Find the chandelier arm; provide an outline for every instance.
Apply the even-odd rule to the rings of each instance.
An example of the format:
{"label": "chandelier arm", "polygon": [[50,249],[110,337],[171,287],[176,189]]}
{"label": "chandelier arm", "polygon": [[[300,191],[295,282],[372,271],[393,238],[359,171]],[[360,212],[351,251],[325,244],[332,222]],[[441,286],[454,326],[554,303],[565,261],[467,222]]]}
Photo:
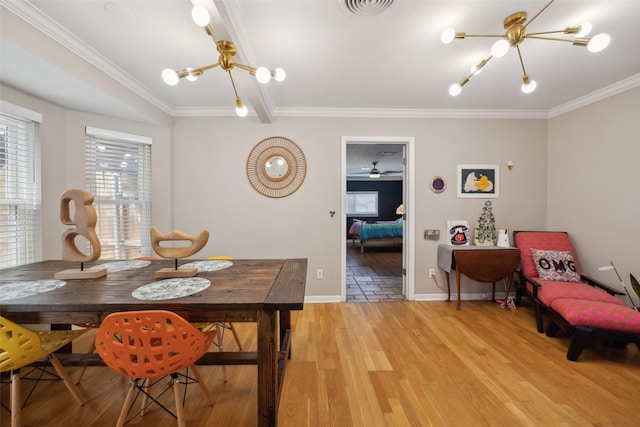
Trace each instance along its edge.
{"label": "chandelier arm", "polygon": [[483,60],[479,62],[480,66],[477,69],[470,73],[462,79],[459,83],[461,87],[468,83],[471,78],[472,77],[480,71],[493,57],[491,54],[490,56]]}
{"label": "chandelier arm", "polygon": [[566,39],[562,38],[546,37],[528,34],[524,37],[527,38],[543,40],[560,41],[574,43],[576,39]]}
{"label": "chandelier arm", "polygon": [[530,36],[534,35],[534,36],[546,34],[563,33],[567,33],[565,28],[562,30],[547,31],[541,32],[528,32],[527,35]]}
{"label": "chandelier arm", "polygon": [[190,74],[195,75],[201,75],[206,71],[215,67],[219,66],[219,63],[214,63],[216,64],[212,64],[205,66],[193,69],[190,70],[186,68],[179,71],[177,71],[178,76],[181,78],[186,76]]}
{"label": "chandelier arm", "polygon": [[524,29],[525,28],[530,24],[541,14],[556,0],[550,0],[541,10],[524,25]]}
{"label": "chandelier arm", "polygon": [[520,63],[522,68],[523,74],[523,76],[527,76],[527,73],[525,69],[524,63],[522,58],[521,51],[519,46],[516,46]]}
{"label": "chandelier arm", "polygon": [[250,66],[249,66],[235,62],[237,63],[234,64],[236,68],[237,67],[249,72],[251,75],[255,75],[256,71],[256,69]]}
{"label": "chandelier arm", "polygon": [[463,33],[465,34],[464,37],[460,37],[460,38],[473,37],[479,38],[484,37],[490,38],[488,37],[497,38],[503,38],[506,36],[503,34],[469,34]]}
{"label": "chandelier arm", "polygon": [[235,82],[232,75],[231,70],[229,70],[227,71],[230,78],[231,82],[234,92],[236,99],[239,99],[238,93],[236,87]]}

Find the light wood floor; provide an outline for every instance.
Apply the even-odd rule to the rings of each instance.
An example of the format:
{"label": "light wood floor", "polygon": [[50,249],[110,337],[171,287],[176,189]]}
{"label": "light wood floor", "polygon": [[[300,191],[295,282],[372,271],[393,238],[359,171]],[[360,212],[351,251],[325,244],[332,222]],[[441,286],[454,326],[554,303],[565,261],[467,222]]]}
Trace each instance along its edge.
{"label": "light wood floor", "polygon": [[[452,302],[418,302],[306,304],[303,311],[294,313],[293,356],[287,367],[279,415],[280,426],[518,426],[640,426],[640,352],[634,344],[620,350],[597,343],[585,350],[577,363],[566,360],[567,338],[550,338],[536,332],[532,310],[529,306],[507,311],[488,301],[464,301],[460,312]],[[80,386],[89,400],[85,406],[78,406],[60,382],[52,382],[40,386],[23,411],[23,426],[114,426],[125,391],[125,380],[107,368],[93,367],[88,369]],[[215,401],[214,407],[207,406],[197,386],[189,386],[186,406],[188,426],[256,426],[256,368],[227,366],[228,381],[223,383],[221,367],[202,367]],[[174,421],[158,408],[129,425],[161,427],[175,425]],[[246,348],[255,348],[255,327],[251,324],[236,324]],[[9,426],[9,415],[3,410],[0,426]],[[225,337],[227,349],[236,348],[230,333]],[[2,390],[2,403],[8,403],[7,390]],[[70,368],[73,377],[77,377],[80,368]]]}

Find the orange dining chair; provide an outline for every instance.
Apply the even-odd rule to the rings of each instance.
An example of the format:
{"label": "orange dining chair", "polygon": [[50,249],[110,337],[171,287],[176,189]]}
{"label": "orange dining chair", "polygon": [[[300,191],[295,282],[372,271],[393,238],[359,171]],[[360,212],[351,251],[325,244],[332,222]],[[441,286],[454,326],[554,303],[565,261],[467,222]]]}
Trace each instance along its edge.
{"label": "orange dining chair", "polygon": [[[96,329],[100,327],[100,323],[83,323],[81,324],[75,324],[75,326],[91,329]],[[141,256],[133,259],[136,260],[145,260],[149,261],[156,260],[161,260],[161,258],[153,256]],[[75,383],[79,385],[85,373],[88,366],[84,366],[81,371]],[[88,353],[91,354],[95,352],[95,341],[92,341],[89,349]]]}
{"label": "orange dining chair", "polygon": [[[207,352],[217,335],[216,330],[202,332],[180,316],[170,311],[158,310],[135,311],[112,313],[103,320],[96,334],[95,342],[96,350],[106,365],[118,373],[131,379],[126,397],[116,425],[120,427],[138,415],[144,415],[145,410],[153,403],[157,403],[177,420],[179,427],[185,427],[185,418],[183,404],[177,384],[181,383],[181,376],[179,372],[187,368],[191,369],[197,382],[209,403],[213,406],[213,400],[196,366],[195,362]],[[156,382],[166,376],[171,376],[171,381],[161,394],[173,387],[176,410],[175,414],[159,403],[156,397],[150,395],[149,390]],[[142,395],[142,408],[127,419],[135,400]]]}
{"label": "orange dining chair", "polygon": [[87,331],[86,330],[50,331],[34,331],[0,316],[0,372],[10,372],[11,383],[10,394],[11,427],[17,427],[21,426],[21,411],[22,405],[20,391],[20,369],[29,365],[43,358],[47,358],[69,391],[80,405],[84,405],[84,400],[68,374],[54,353],[56,351]]}

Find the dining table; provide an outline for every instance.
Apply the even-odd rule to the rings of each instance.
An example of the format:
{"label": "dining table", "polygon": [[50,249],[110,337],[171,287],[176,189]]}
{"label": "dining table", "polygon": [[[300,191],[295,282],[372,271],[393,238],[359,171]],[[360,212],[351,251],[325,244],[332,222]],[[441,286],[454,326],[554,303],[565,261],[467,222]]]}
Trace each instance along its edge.
{"label": "dining table", "polygon": [[[291,311],[303,309],[307,271],[307,259],[287,259],[180,260],[180,265],[174,260],[131,260],[111,261],[101,260],[81,266],[60,260],[48,260],[0,270],[0,312],[2,316],[21,324],[50,324],[52,329],[67,328],[74,324],[98,324],[110,313],[126,311],[162,309],[172,311],[192,322],[256,322],[257,351],[215,351],[207,353],[196,363],[210,365],[257,365],[258,426],[277,426],[279,398],[287,361],[291,356]],[[107,268],[107,275],[96,278],[58,280],[53,277],[57,272],[79,267],[83,269]],[[101,365],[102,361],[97,354],[69,352],[58,355],[62,363],[71,366]],[[155,274],[159,269],[176,268],[197,268],[197,276],[157,280]]]}

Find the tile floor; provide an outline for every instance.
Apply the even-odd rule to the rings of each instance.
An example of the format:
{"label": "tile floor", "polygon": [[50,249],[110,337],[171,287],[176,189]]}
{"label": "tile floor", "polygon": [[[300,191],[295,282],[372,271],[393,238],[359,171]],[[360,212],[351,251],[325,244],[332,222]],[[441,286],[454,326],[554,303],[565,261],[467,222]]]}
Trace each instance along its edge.
{"label": "tile floor", "polygon": [[378,276],[370,267],[362,266],[348,266],[346,273],[346,298],[347,302],[372,302],[395,301],[401,301],[405,299],[402,293],[402,277]]}

